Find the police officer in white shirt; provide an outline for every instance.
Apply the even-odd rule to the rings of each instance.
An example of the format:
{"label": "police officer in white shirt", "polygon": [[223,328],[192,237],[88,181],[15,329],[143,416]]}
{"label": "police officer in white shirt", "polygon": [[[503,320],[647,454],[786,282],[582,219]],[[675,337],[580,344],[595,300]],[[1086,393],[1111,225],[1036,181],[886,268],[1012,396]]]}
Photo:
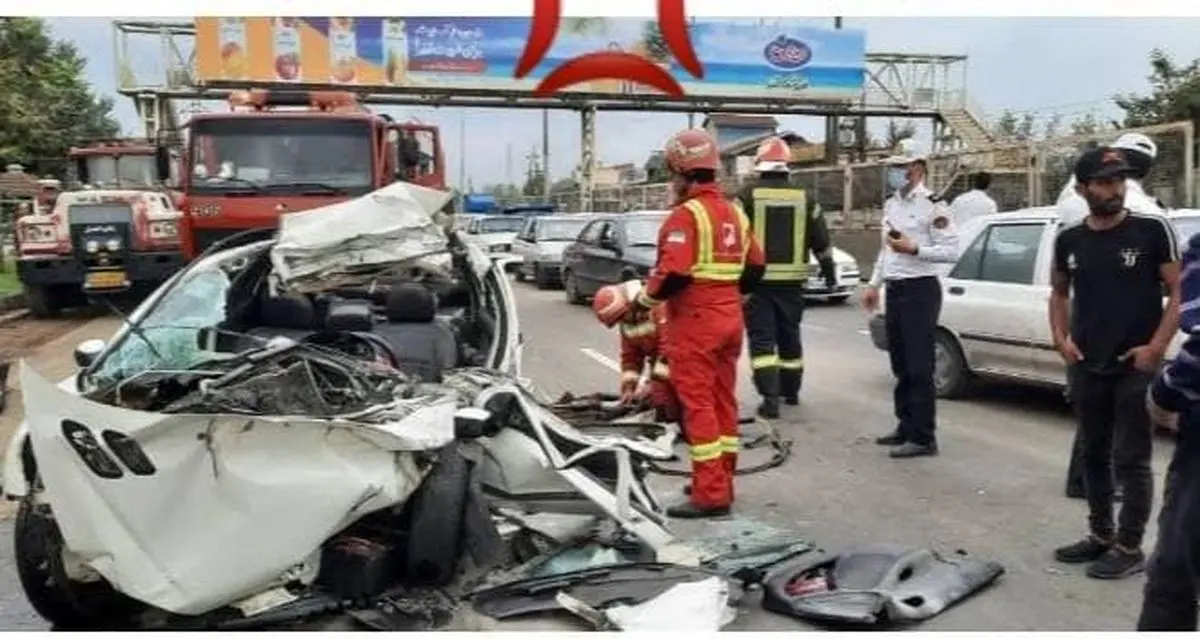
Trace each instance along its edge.
{"label": "police officer in white shirt", "polygon": [[891,366],[895,376],[894,409],[898,423],[895,431],[876,440],[879,445],[893,446],[890,455],[893,459],[937,455],[935,404],[935,334],[942,303],[939,265],[956,261],[958,256],[957,233],[949,207],[924,184],[927,168],[925,157],[910,152],[887,160],[888,185],[894,192],[884,204],[881,247],[870,282],[863,295],[864,308],[873,314],[879,307],[879,288],[886,285],[887,305],[885,316],[886,336]]}
{"label": "police officer in white shirt", "polygon": [[[1127,133],[1118,137],[1110,147],[1121,150],[1132,171],[1126,182],[1125,208],[1133,212],[1145,215],[1167,215],[1162,203],[1145,192],[1142,182],[1151,170],[1157,155],[1157,146],[1148,136],[1138,133]],[[1083,220],[1090,212],[1086,202],[1076,191],[1073,175],[1060,194],[1056,203],[1058,215],[1066,226]]]}
{"label": "police officer in white shirt", "polygon": [[950,206],[955,227],[961,229],[968,222],[976,218],[986,215],[998,213],[998,205],[986,192],[991,183],[991,175],[986,172],[979,172],[971,175],[971,190],[961,194],[954,199]]}

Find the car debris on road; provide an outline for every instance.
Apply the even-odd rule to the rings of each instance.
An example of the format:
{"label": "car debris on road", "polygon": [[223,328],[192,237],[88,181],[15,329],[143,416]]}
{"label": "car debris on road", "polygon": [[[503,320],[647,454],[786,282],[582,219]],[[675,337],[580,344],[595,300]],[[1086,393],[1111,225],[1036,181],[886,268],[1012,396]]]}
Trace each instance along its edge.
{"label": "car debris on road", "polygon": [[[540,611],[568,610],[595,628],[632,630],[677,628],[718,630],[732,620],[746,590],[764,585],[773,567],[812,554],[817,545],[795,533],[736,518],[714,524],[715,535],[683,538],[671,531],[647,476],[676,460],[677,431],[670,424],[638,423],[637,413],[615,414],[605,396],[549,400],[520,375],[519,321],[507,278],[482,250],[429,222],[449,195],[398,183],[354,201],[284,217],[278,237],[256,231],[216,246],[144,302],[102,350],[84,353],[80,373],[57,385],[23,362],[19,369],[26,415],[5,456],[3,493],[20,503],[14,531],[19,578],[33,608],[58,628],[245,629],[288,627],[338,616],[375,630],[422,630],[446,627],[469,606],[495,619]],[[386,311],[390,289],[415,285],[428,288],[437,308],[429,322],[391,319]],[[443,369],[435,339],[399,349],[396,344],[416,333],[446,335],[454,345],[453,365]],[[770,432],[763,439],[782,464],[790,448]]]}

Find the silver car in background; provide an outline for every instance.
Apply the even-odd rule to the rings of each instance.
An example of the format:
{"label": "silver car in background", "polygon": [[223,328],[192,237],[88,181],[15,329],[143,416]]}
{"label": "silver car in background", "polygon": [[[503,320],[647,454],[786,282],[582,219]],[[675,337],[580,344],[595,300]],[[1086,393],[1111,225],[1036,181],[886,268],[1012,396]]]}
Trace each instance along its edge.
{"label": "silver car in background", "polygon": [[512,252],[520,261],[515,272],[517,281],[532,280],[539,289],[545,289],[561,284],[561,269],[564,249],[575,241],[583,227],[595,217],[587,213],[530,217],[522,230],[513,241]]}

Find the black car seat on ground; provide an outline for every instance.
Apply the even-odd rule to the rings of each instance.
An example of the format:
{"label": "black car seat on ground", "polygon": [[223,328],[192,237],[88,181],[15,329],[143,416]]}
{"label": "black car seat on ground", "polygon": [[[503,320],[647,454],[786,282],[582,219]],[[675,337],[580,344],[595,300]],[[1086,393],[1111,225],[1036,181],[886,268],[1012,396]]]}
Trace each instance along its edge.
{"label": "black car seat on ground", "polygon": [[453,331],[448,327],[436,321],[436,301],[433,293],[423,285],[412,283],[405,283],[393,286],[388,296],[385,311],[388,322],[377,326],[375,333],[389,342],[392,347],[395,358],[403,372],[414,375],[427,382],[440,382],[444,371],[457,365],[457,345]]}

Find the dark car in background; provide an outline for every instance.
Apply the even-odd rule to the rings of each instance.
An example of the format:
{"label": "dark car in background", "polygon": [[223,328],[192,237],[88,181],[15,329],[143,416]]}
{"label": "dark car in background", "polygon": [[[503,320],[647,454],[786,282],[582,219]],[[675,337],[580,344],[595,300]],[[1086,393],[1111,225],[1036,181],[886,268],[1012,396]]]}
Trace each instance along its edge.
{"label": "dark car in background", "polygon": [[581,305],[603,286],[646,277],[656,261],[656,247],[659,228],[667,215],[667,211],[643,211],[599,216],[583,228],[579,236],[563,253],[562,281],[568,302]]}

